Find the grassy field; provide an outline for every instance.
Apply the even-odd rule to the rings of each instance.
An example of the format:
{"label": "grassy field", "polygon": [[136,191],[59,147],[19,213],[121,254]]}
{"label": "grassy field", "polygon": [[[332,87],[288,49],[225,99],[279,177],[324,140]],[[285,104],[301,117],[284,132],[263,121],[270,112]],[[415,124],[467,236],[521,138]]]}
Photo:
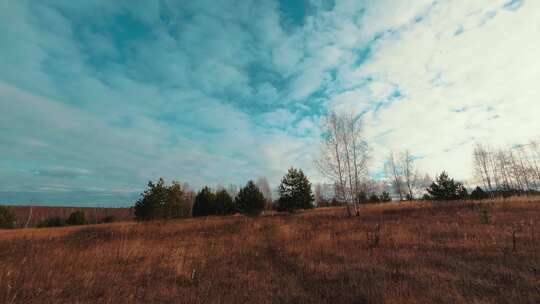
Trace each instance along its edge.
{"label": "grassy field", "polygon": [[344,208],[325,208],[289,215],[279,215],[248,218],[241,216],[217,217],[140,224],[131,222],[75,227],[0,231],[0,303],[164,303],[390,303],[540,303],[540,262],[538,241],[540,228],[540,199],[523,198],[479,203],[410,203],[364,206],[360,217],[347,217]]}

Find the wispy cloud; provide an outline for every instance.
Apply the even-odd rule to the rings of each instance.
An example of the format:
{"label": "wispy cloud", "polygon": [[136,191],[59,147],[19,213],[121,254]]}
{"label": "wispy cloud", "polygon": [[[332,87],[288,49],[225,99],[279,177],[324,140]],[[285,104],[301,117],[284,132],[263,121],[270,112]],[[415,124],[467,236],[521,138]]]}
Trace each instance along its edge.
{"label": "wispy cloud", "polygon": [[521,141],[539,128],[533,114],[540,112],[535,80],[540,78],[536,57],[540,50],[537,1],[472,1],[462,2],[421,0],[410,3],[395,1],[314,0],[310,1],[222,1],[162,2],[96,1],[75,4],[70,1],[15,1],[0,3],[0,140],[0,178],[11,182],[0,186],[0,190],[17,192],[18,200],[29,190],[53,193],[60,188],[87,194],[98,189],[114,192],[142,188],[148,180],[161,176],[194,184],[239,183],[266,174],[274,185],[289,165],[301,166],[316,180],[321,179],[311,164],[317,151],[318,121],[328,108],[353,109],[364,116],[366,133],[372,145],[375,173],[382,164],[381,157],[391,149],[410,149],[423,157],[419,162],[424,170],[431,173],[446,169],[460,178],[469,177],[469,142],[476,140],[507,143]]}

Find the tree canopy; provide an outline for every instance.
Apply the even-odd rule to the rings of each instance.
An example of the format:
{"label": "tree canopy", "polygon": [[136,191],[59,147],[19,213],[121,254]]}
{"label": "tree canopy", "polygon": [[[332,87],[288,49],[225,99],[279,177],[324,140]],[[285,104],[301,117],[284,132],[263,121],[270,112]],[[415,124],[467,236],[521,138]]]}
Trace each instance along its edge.
{"label": "tree canopy", "polygon": [[169,186],[167,186],[162,178],[160,178],[157,183],[149,182],[148,185],[148,189],[143,192],[140,199],[135,203],[135,215],[138,220],[148,220],[162,218],[176,218],[189,216],[189,207],[187,202],[184,198],[182,187],[179,183],[174,182]]}
{"label": "tree canopy", "polygon": [[219,214],[219,213],[216,207],[216,198],[214,194],[209,187],[205,186],[198,193],[195,198],[195,202],[193,206],[192,213],[193,217],[204,216]]}
{"label": "tree canopy", "polygon": [[241,188],[235,200],[236,206],[239,212],[251,215],[259,215],[264,210],[265,204],[265,199],[263,195],[254,182],[249,180],[245,187]]}
{"label": "tree canopy", "polygon": [[278,201],[278,210],[291,212],[297,209],[309,209],[313,208],[314,196],[311,189],[311,184],[301,169],[296,169],[291,167],[281,181],[279,188],[280,197]]}
{"label": "tree canopy", "polygon": [[445,200],[449,201],[454,200],[464,199],[468,197],[468,193],[462,183],[454,181],[454,179],[450,178],[446,172],[442,172],[435,182],[432,183],[430,187],[426,189],[429,194],[430,198],[434,200],[444,201]]}

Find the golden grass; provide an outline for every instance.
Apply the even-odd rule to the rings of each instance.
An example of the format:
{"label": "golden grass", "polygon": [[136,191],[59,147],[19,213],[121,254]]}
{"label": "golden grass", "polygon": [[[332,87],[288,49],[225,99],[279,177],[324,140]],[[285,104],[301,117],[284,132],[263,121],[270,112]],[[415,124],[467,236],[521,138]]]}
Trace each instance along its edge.
{"label": "golden grass", "polygon": [[[540,218],[540,200],[533,197],[477,203],[434,203],[420,202],[364,206],[360,217],[349,218],[343,208],[325,208],[289,215],[279,215],[250,218],[237,216],[144,223],[131,222],[77,227],[0,231],[0,303],[240,303],[536,303],[540,302],[540,262],[537,242]],[[490,215],[490,224],[481,223],[484,212]]]}

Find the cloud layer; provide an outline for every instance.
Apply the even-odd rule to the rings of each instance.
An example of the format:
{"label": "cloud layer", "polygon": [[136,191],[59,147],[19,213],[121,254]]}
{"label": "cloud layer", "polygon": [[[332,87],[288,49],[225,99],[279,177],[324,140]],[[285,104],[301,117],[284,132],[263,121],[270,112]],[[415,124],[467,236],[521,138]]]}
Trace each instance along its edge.
{"label": "cloud layer", "polygon": [[248,179],[266,175],[274,185],[290,165],[302,167],[314,180],[321,180],[312,163],[317,151],[319,117],[330,108],[361,112],[365,120],[365,132],[372,149],[374,175],[381,169],[382,158],[389,150],[408,149],[421,158],[420,168],[432,174],[445,169],[462,180],[470,176],[470,144],[476,140],[509,145],[539,134],[540,128],[535,114],[540,112],[536,80],[540,78],[540,67],[535,57],[540,53],[540,4],[534,1],[417,1],[405,4],[398,1],[228,1],[159,2],[97,1],[76,5],[69,1],[13,1],[0,3],[0,142],[0,201],[17,202],[40,199],[49,203],[93,203],[100,194],[104,202],[125,203],[151,179],[162,177],[188,182],[197,187],[206,184],[244,183]]}

